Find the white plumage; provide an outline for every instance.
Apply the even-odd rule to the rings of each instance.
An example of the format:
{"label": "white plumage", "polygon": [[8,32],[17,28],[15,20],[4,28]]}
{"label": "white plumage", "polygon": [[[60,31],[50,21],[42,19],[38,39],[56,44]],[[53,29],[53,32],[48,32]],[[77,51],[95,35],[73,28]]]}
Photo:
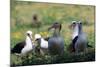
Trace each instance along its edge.
{"label": "white plumage", "polygon": [[42,38],[41,39],[41,46],[40,44],[41,48],[49,49],[48,48],[48,41],[47,41]]}

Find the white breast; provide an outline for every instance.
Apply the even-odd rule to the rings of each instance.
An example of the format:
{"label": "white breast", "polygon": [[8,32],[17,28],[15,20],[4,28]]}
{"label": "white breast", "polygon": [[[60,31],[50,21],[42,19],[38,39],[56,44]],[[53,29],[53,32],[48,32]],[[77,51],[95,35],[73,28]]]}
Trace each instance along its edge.
{"label": "white breast", "polygon": [[41,39],[41,46],[40,44],[41,48],[46,48],[47,50],[48,46],[48,41],[46,41],[43,39]]}
{"label": "white breast", "polygon": [[28,36],[26,39],[26,44],[24,48],[23,48],[21,52],[23,55],[31,51],[32,50],[34,45],[33,45],[31,40]]}
{"label": "white breast", "polygon": [[78,34],[79,30],[77,25],[76,25],[73,32],[72,39],[74,39],[77,35],[78,37]]}

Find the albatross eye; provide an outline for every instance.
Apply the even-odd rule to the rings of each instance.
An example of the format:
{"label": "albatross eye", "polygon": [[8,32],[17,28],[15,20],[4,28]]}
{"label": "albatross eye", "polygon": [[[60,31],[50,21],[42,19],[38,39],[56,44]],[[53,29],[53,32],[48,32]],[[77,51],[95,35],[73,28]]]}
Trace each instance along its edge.
{"label": "albatross eye", "polygon": [[82,24],[81,21],[80,24]]}
{"label": "albatross eye", "polygon": [[73,24],[76,24],[74,21]]}
{"label": "albatross eye", "polygon": [[31,36],[29,35],[31,34],[27,33],[28,36]]}
{"label": "albatross eye", "polygon": [[38,41],[40,39],[35,39],[35,41]]}

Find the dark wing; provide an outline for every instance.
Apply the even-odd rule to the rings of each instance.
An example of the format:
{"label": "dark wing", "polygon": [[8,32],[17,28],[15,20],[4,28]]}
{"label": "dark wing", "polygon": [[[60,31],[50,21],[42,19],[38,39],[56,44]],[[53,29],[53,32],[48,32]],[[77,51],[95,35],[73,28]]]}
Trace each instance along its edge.
{"label": "dark wing", "polygon": [[78,36],[76,36],[72,41],[73,44],[75,44],[78,38]]}
{"label": "dark wing", "polygon": [[11,53],[21,53],[21,51],[24,47],[26,45],[25,41],[21,42],[20,42],[15,45],[13,49],[11,49]]}
{"label": "dark wing", "polygon": [[75,51],[75,44],[78,38],[78,36],[76,36],[72,41],[72,42],[69,47],[69,51],[70,49],[72,53],[73,52]]}

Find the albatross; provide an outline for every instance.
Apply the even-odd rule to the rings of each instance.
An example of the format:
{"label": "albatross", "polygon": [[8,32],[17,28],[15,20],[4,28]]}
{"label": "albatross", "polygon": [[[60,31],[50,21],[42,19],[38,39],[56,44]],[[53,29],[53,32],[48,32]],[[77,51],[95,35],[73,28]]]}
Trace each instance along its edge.
{"label": "albatross", "polygon": [[32,51],[35,47],[35,46],[32,41],[32,31],[27,31],[26,34],[26,40],[18,43],[11,49],[11,53],[14,54],[15,53],[17,55],[21,55],[21,56],[26,54]]}
{"label": "albatross", "polygon": [[86,33],[83,32],[82,26],[82,22],[80,21],[73,21],[71,27],[72,25],[73,30],[72,39],[72,44],[71,42],[72,49],[75,53],[84,52],[86,52],[87,47],[88,43],[88,42],[87,38]]}

